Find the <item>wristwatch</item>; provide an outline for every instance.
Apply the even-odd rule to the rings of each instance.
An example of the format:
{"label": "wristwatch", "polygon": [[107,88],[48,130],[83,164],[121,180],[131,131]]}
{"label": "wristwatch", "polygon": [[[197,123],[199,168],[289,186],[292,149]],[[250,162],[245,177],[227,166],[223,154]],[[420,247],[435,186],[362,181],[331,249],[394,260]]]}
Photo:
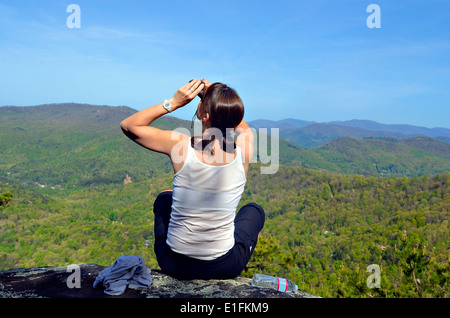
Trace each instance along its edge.
{"label": "wristwatch", "polygon": [[166,111],[170,113],[172,110],[172,104],[167,99],[165,100],[164,101],[163,106]]}

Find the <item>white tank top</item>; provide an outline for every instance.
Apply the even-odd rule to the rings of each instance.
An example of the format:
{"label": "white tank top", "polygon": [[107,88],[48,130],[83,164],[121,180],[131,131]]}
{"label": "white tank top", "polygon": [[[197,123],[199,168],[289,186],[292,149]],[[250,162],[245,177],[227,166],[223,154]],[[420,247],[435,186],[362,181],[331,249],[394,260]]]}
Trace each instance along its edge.
{"label": "white tank top", "polygon": [[195,154],[195,150],[189,144],[185,163],[179,171],[173,177],[173,199],[171,216],[168,230],[167,243],[173,251],[201,260],[213,260],[227,253],[234,245],[234,221],[236,210],[246,183],[246,178],[243,163],[241,149],[236,145],[236,156],[233,161],[221,166],[214,166],[203,163]]}

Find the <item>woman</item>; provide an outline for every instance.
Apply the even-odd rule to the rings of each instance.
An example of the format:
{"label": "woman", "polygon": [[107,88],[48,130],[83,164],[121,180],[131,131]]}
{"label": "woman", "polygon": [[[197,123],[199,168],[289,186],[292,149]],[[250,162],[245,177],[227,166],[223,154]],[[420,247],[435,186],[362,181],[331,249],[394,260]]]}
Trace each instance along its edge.
{"label": "woman", "polygon": [[[256,244],[259,233],[263,228],[265,217],[263,209],[255,203],[250,203],[242,207],[236,216],[236,210],[245,186],[247,172],[250,160],[253,155],[253,134],[243,119],[244,106],[238,94],[232,88],[220,83],[211,84],[205,79],[191,81],[183,86],[167,101],[141,111],[124,120],[121,124],[121,128],[128,137],[145,148],[168,155],[174,168],[173,190],[164,191],[158,195],[154,203],[155,254],[162,271],[178,279],[223,279],[237,277],[248,263]],[[195,113],[202,124],[202,136],[192,137],[176,131],[165,131],[149,126],[156,119],[188,104],[202,91],[201,100]],[[236,135],[236,141],[232,135],[232,130]]]}

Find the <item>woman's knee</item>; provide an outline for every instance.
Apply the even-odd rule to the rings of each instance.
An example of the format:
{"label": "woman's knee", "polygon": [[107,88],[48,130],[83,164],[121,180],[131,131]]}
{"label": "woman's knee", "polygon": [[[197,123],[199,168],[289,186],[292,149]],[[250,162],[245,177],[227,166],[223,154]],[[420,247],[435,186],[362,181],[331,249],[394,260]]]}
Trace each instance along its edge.
{"label": "woman's knee", "polygon": [[252,202],[247,204],[243,207],[252,207],[258,211],[260,215],[261,219],[261,223],[264,224],[265,222],[265,212],[263,208],[261,206],[254,202]]}
{"label": "woman's knee", "polygon": [[172,196],[172,190],[165,190],[158,194],[158,195],[155,200],[153,205],[153,209],[154,213],[158,210],[158,206],[162,203],[164,204],[164,201],[167,205],[169,202],[171,206]]}
{"label": "woman's knee", "polygon": [[157,196],[155,201],[162,198],[170,196],[171,198],[172,196],[173,190],[167,189],[169,190],[165,190],[159,193],[158,196]]}

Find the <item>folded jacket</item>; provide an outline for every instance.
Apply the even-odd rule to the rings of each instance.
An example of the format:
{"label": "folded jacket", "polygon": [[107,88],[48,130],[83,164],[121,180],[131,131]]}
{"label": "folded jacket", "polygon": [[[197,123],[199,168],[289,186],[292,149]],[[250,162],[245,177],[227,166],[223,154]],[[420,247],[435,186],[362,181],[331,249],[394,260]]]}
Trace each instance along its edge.
{"label": "folded jacket", "polygon": [[101,271],[95,280],[93,286],[95,288],[101,284],[103,284],[104,290],[105,293],[111,295],[120,295],[124,293],[127,287],[134,289],[141,288],[148,288],[152,283],[151,270],[145,266],[143,259],[139,256],[135,255],[123,255],[116,260],[113,265],[108,267]]}

